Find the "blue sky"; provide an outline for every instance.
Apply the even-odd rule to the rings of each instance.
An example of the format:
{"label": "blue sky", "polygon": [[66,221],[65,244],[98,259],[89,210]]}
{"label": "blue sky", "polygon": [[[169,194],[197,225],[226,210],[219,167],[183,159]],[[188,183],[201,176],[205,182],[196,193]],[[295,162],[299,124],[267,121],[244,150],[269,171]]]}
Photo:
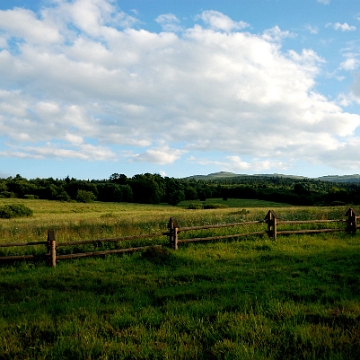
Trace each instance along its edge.
{"label": "blue sky", "polygon": [[94,179],[108,178],[114,172],[130,175],[148,172],[177,177],[223,171],[247,174],[276,173],[301,175],[311,177],[360,173],[360,117],[360,4],[351,0],[191,0],[123,0],[1,0],[0,5],[0,177],[20,175],[28,178],[43,177]]}

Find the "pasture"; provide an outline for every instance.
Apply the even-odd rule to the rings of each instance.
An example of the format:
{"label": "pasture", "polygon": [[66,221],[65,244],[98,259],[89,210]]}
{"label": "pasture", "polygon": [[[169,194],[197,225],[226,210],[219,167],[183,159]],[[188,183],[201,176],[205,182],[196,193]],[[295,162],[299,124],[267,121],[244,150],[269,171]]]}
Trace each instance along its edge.
{"label": "pasture", "polygon": [[[20,263],[0,266],[0,359],[272,359],[355,359],[360,357],[360,234],[353,236],[344,233],[328,234],[283,236],[274,241],[266,236],[249,237],[231,241],[190,244],[181,246],[178,251],[151,249],[142,253],[60,262],[56,268],[49,268],[41,263]],[[240,200],[232,207],[210,210],[189,210],[181,207],[107,203],[80,204],[33,200],[0,199],[0,205],[15,202],[24,203],[34,211],[33,217],[0,221],[0,243],[38,241],[46,240],[47,228],[56,228],[57,241],[63,241],[132,235],[165,230],[169,217],[176,217],[182,226],[235,222],[241,220],[262,220],[272,204],[244,203]],[[344,217],[347,207],[283,207],[275,208],[280,217],[292,220],[323,219],[339,219]]]}

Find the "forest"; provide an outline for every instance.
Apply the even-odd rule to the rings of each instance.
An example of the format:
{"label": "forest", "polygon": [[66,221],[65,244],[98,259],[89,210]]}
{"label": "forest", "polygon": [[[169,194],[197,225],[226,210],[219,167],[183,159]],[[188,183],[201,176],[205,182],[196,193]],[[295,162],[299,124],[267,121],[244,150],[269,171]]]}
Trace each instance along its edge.
{"label": "forest", "polygon": [[260,199],[296,205],[329,205],[360,204],[360,183],[340,183],[303,178],[299,179],[275,176],[252,176],[214,179],[210,180],[199,180],[191,178],[177,179],[149,173],[139,174],[129,177],[123,174],[114,173],[108,179],[96,180],[83,180],[67,177],[63,179],[45,178],[27,179],[18,174],[14,177],[0,179],[0,197],[5,198],[46,199],[50,200],[88,202],[98,201],[107,202],[129,202],[149,204],[167,203],[174,206],[185,200],[199,200],[204,201],[208,198],[221,198],[225,200],[229,198]]}

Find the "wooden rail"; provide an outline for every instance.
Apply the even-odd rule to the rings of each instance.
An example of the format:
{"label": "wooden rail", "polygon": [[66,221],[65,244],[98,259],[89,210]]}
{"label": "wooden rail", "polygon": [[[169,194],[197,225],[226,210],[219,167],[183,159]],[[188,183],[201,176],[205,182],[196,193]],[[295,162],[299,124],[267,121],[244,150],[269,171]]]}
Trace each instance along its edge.
{"label": "wooden rail", "polygon": [[36,242],[20,243],[12,243],[4,244],[0,244],[0,247],[16,247],[21,246],[38,245],[47,245],[47,242],[45,241],[41,241],[43,242]]}
{"label": "wooden rail", "polygon": [[[126,253],[145,250],[154,246],[144,246],[142,247],[128,248],[120,249],[116,249],[103,251],[99,251],[82,253],[69,254],[65,255],[60,255],[56,256],[56,260],[75,259],[75,258],[88,257],[103,255],[114,254],[122,253]],[[154,245],[156,246],[154,247],[159,247],[162,245]]]}
{"label": "wooden rail", "polygon": [[84,240],[68,242],[62,242],[57,244],[57,247],[63,246],[80,245],[93,243],[112,242],[117,242],[131,240],[137,239],[148,238],[159,237],[165,235],[169,235],[169,232],[163,232],[159,233],[147,234],[137,235],[127,236],[116,238],[107,238],[92,240]]}
{"label": "wooden rail", "polygon": [[[25,255],[0,257],[0,263],[11,261],[47,259],[49,266],[54,267],[58,260],[72,259],[86,257],[142,251],[154,246],[162,246],[160,245],[143,246],[99,251],[90,251],[82,253],[69,254],[65,255],[57,255],[56,249],[60,247],[89,244],[94,244],[108,242],[118,242],[141,239],[168,236],[169,240],[169,245],[172,249],[177,250],[179,244],[193,242],[223,240],[251,236],[261,236],[266,234],[276,240],[278,235],[302,234],[306,234],[347,231],[351,234],[355,234],[358,228],[357,221],[360,218],[351,207],[346,214],[348,220],[296,220],[286,221],[279,218],[273,210],[268,211],[264,219],[260,221],[239,222],[224,224],[206,225],[187,227],[180,227],[176,218],[170,218],[168,225],[168,231],[149,234],[143,234],[113,238],[109,238],[90,240],[86,240],[63,242],[56,242],[55,231],[52,229],[48,230],[48,237],[47,241],[20,243],[16,243],[0,244],[0,248],[8,247],[47,245],[47,253],[42,255]],[[199,237],[184,239],[179,239],[178,234],[182,232],[204,230],[219,228],[240,227],[251,225],[260,225],[267,224],[267,230],[234,234],[221,236]],[[278,225],[309,224],[312,223],[316,224],[325,223],[347,223],[346,228],[290,230],[278,230]]]}

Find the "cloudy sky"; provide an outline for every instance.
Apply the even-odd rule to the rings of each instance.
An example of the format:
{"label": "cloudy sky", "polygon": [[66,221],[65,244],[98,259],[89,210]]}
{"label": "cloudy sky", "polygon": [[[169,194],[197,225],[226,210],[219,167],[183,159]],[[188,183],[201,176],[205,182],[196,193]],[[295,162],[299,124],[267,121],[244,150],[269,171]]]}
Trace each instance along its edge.
{"label": "cloudy sky", "polygon": [[177,177],[223,171],[247,174],[271,173],[294,174],[311,177],[360,173],[360,3],[351,0],[63,0],[0,0],[0,177],[20,175],[28,178],[43,177],[105,179],[115,172],[130,176],[147,172]]}

